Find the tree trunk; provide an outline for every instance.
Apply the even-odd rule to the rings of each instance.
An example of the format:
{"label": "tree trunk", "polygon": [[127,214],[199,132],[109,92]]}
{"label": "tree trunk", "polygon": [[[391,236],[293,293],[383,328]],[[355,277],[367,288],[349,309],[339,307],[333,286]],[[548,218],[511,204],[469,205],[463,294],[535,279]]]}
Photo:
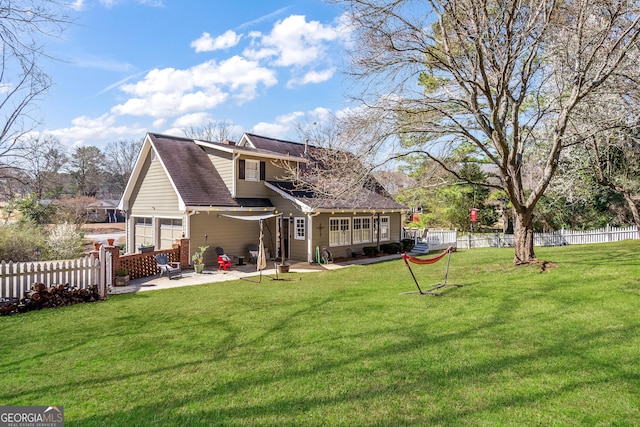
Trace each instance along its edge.
{"label": "tree trunk", "polygon": [[530,263],[537,260],[534,251],[534,241],[533,220],[533,216],[531,212],[525,211],[527,212],[515,212],[514,235],[514,247],[515,251],[514,264],[518,265]]}
{"label": "tree trunk", "polygon": [[637,228],[638,234],[640,238],[640,214],[634,200],[632,195],[630,192],[626,191],[619,190],[622,194],[624,198],[627,203],[632,215]]}

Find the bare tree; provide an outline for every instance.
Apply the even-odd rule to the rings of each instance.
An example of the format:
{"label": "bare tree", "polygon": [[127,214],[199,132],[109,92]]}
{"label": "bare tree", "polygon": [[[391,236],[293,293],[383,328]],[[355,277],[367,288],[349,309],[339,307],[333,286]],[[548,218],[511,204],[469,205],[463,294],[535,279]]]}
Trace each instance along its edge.
{"label": "bare tree", "polygon": [[136,140],[132,139],[130,140],[121,140],[110,143],[106,145],[104,150],[106,166],[106,171],[110,176],[109,183],[111,184],[110,192],[120,195],[123,193],[133,169],[144,140],[142,139]]}
{"label": "bare tree", "polygon": [[[637,1],[602,0],[597,2],[578,0],[559,2],[552,0],[430,0],[423,2],[407,0],[337,0],[347,5],[355,46],[352,72],[362,90],[361,100],[388,129],[386,137],[401,137],[412,151],[439,160],[435,152],[453,148],[462,143],[470,143],[498,169],[502,183],[494,186],[505,191],[513,208],[516,264],[536,262],[533,244],[534,210],[556,172],[562,150],[585,137],[569,125],[578,106],[589,102],[611,84],[611,76],[630,63],[629,52],[637,48],[640,31],[640,9]],[[522,180],[527,157],[533,149],[544,152],[539,178],[528,188]]]}
{"label": "bare tree", "polygon": [[194,126],[182,129],[182,130],[186,137],[196,139],[213,142],[233,141],[237,141],[238,135],[234,134],[234,130],[231,122],[226,120],[210,120],[198,126]]}
{"label": "bare tree", "polygon": [[24,155],[22,143],[28,133],[36,127],[34,102],[51,86],[50,79],[39,66],[38,59],[48,56],[41,41],[49,37],[58,37],[69,22],[62,4],[52,0],[16,0],[0,2],[0,38],[2,42],[0,61],[0,178],[16,175],[11,169],[18,158]]}
{"label": "bare tree", "polygon": [[23,168],[29,179],[29,186],[31,191],[37,199],[48,198],[57,198],[62,194],[66,180],[63,174],[63,168],[68,159],[65,153],[60,150],[61,143],[56,137],[39,135],[41,136],[28,138],[22,146],[25,156],[23,163]]}

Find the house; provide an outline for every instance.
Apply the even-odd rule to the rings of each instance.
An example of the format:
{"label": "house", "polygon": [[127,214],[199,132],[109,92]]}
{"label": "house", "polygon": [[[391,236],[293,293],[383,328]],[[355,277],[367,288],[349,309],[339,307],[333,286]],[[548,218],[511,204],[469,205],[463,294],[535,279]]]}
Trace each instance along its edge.
{"label": "house", "polygon": [[355,252],[362,252],[362,247],[401,241],[403,206],[383,194],[365,190],[352,200],[322,199],[283,180],[282,161],[300,166],[308,162],[307,145],[245,133],[239,142],[213,142],[149,133],[145,139],[130,179],[118,207],[127,214],[126,228],[127,250],[131,253],[142,244],[153,244],[158,249],[170,248],[177,238],[189,238],[191,252],[204,245],[211,247],[205,254],[205,265],[216,265],[214,247],[221,247],[231,256],[248,256],[248,246],[258,244],[262,224],[265,248],[274,259],[284,253],[286,259],[317,262],[317,252],[328,249],[334,258],[343,257]]}

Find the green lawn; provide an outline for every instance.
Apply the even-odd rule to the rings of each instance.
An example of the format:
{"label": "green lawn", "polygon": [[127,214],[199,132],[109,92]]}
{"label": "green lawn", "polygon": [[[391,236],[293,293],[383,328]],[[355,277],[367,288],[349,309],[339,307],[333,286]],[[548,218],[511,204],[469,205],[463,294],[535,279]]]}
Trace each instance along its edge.
{"label": "green lawn", "polygon": [[[442,297],[400,294],[416,289],[402,260],[300,275],[301,281],[228,282],[110,297],[108,301],[0,318],[3,334],[0,350],[0,405],[64,405],[66,426],[331,425],[470,425],[474,426],[639,425],[640,412],[640,240],[621,243],[537,249],[538,257],[556,262],[558,267],[541,274],[539,267],[514,267],[512,249],[481,249],[453,253],[449,282],[465,284],[463,288],[446,288]],[[413,269],[424,284],[442,279],[444,260],[434,264]]]}

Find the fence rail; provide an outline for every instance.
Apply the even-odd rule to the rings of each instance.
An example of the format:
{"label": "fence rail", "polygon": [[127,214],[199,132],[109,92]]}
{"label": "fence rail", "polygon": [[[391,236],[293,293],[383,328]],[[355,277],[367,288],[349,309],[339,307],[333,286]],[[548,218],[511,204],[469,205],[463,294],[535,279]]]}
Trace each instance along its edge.
{"label": "fence rail", "polygon": [[34,283],[42,283],[48,286],[63,284],[69,284],[78,288],[84,288],[101,283],[100,276],[100,265],[99,258],[91,255],[79,259],[64,261],[26,262],[0,262],[0,297],[7,298],[23,298]]}
{"label": "fence rail", "polygon": [[[457,230],[442,230],[404,229],[403,238],[415,239],[416,244],[421,243],[428,243],[430,247],[438,248],[443,245],[454,244],[460,249],[469,249],[483,247],[508,247],[514,245],[514,234],[493,233],[491,234],[483,233],[458,235]],[[615,227],[607,226],[599,229],[584,231],[560,230],[550,233],[534,233],[534,246],[552,246],[614,242],[624,240],[639,239],[637,225],[626,227]]]}

